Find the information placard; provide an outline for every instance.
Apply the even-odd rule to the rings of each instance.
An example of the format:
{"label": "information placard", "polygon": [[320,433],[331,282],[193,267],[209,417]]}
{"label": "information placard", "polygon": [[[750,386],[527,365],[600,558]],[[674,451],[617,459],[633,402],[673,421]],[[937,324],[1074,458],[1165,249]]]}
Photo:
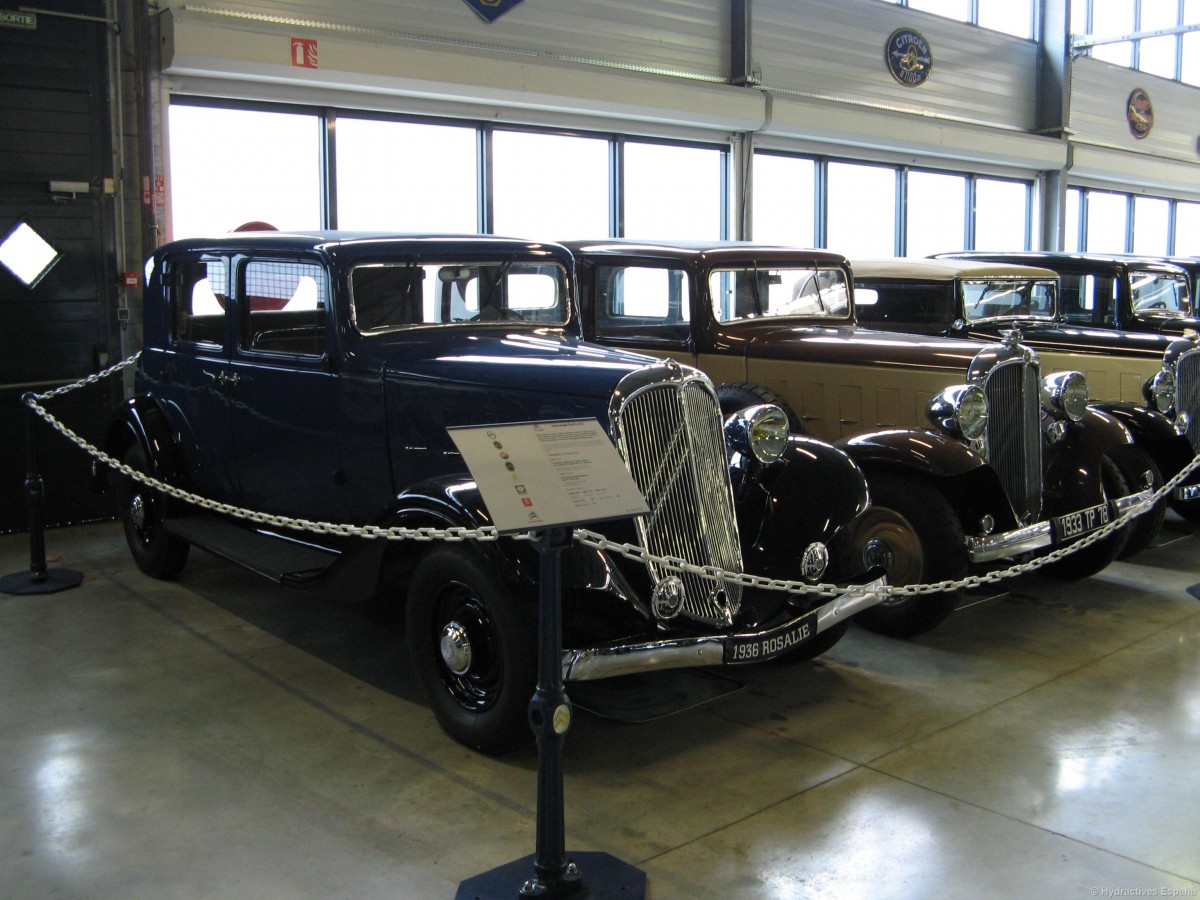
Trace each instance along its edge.
{"label": "information placard", "polygon": [[477,484],[492,519],[501,532],[525,531],[635,516],[649,511],[646,502],[600,423],[595,418],[452,428],[447,429]]}

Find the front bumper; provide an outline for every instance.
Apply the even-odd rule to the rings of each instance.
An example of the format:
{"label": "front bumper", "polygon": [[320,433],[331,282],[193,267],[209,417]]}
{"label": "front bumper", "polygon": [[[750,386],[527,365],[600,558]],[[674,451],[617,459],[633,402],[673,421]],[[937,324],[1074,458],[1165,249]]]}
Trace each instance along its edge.
{"label": "front bumper", "polygon": [[[1039,550],[1080,537],[1106,524],[1108,517],[1101,521],[1094,520],[1081,530],[1064,535],[1063,523],[1077,517],[1084,522],[1084,515],[1094,510],[1088,510],[1078,513],[1057,517],[1008,532],[978,536],[969,536],[966,541],[969,558],[972,563],[983,563]],[[1153,489],[1146,489],[1120,498],[1109,503],[1108,507],[1113,519],[1126,516],[1132,517],[1148,510],[1152,505]]]}
{"label": "front bumper", "polygon": [[835,598],[818,608],[791,619],[783,624],[761,631],[697,636],[606,647],[562,651],[562,672],[564,681],[593,680],[653,670],[689,667],[760,662],[782,656],[857,613],[880,602],[885,597],[878,591],[887,581],[882,577]]}

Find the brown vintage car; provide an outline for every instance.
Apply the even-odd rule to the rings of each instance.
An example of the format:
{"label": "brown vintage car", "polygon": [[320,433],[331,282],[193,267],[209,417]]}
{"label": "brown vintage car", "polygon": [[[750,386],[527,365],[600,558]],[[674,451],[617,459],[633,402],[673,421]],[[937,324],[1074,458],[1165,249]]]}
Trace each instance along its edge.
{"label": "brown vintage car", "polygon": [[[983,345],[970,341],[869,330],[856,325],[847,259],[831,252],[741,243],[600,241],[566,243],[576,259],[584,337],[599,343],[676,359],[702,369],[718,384],[722,401],[731,411],[751,398],[783,404],[796,429],[842,447],[866,472],[873,502],[839,550],[887,567],[891,584],[956,580],[975,568],[1050,550],[1077,540],[1125,510],[1144,509],[1149,493],[1129,484],[1109,455],[1130,442],[1128,431],[1113,418],[1089,408],[1085,378],[1074,371],[1043,375],[1038,354],[1013,340]],[[858,616],[863,625],[886,633],[910,636],[934,626],[954,608],[953,594],[891,599]],[[1126,527],[1046,567],[1062,577],[1083,577],[1099,571],[1121,552],[1129,534]]]}

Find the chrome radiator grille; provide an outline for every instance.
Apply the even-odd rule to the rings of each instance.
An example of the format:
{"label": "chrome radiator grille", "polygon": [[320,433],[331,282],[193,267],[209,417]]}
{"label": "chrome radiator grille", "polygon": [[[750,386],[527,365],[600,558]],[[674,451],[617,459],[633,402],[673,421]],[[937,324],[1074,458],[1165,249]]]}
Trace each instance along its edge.
{"label": "chrome radiator grille", "polygon": [[[653,555],[675,557],[699,565],[715,565],[734,572],[741,571],[741,557],[719,405],[706,381],[684,378],[676,367],[671,381],[656,380],[627,393],[614,415],[618,446],[634,479],[646,498],[650,513],[636,520],[643,546]],[[738,583],[718,583],[687,573],[677,573],[685,585],[686,597],[681,614],[700,622],[728,625],[741,604],[742,588]],[[673,573],[648,565],[655,582]]]}
{"label": "chrome radiator grille", "polygon": [[1188,414],[1189,421],[1186,433],[1194,452],[1200,453],[1200,349],[1189,351],[1181,356],[1177,364],[1176,377],[1176,411]]}
{"label": "chrome radiator grille", "polygon": [[987,459],[999,476],[1016,514],[1025,523],[1034,521],[1041,512],[1043,487],[1042,462],[1040,375],[1038,366],[1018,359],[1002,363],[989,373],[983,385],[989,402],[989,416],[986,439]]}

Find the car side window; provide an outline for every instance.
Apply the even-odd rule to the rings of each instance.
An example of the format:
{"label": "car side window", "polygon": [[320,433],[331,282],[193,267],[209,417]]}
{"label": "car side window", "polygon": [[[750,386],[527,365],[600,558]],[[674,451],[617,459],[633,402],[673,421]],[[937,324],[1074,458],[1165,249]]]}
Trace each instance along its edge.
{"label": "car side window", "polygon": [[683,270],[659,267],[613,265],[596,267],[594,314],[597,336],[613,338],[635,338],[646,341],[679,344],[687,339],[690,331],[689,284],[687,273]]}
{"label": "car side window", "polygon": [[1116,302],[1115,279],[1082,274],[1064,273],[1061,277],[1060,294],[1063,315],[1068,322],[1086,325],[1112,325],[1116,323]]}
{"label": "car side window", "polygon": [[[855,309],[857,318],[860,324],[885,326],[890,324],[946,326],[956,318],[956,312],[954,307],[953,282],[940,284],[898,281],[879,281],[859,282],[855,281]],[[876,292],[874,302],[860,292],[859,287]]]}
{"label": "car side window", "polygon": [[228,306],[227,263],[223,258],[206,257],[198,260],[181,261],[174,266],[171,276],[171,337],[175,342],[197,343],[221,346],[225,344],[225,312]]}
{"label": "car side window", "polygon": [[328,306],[327,283],[323,268],[316,263],[278,260],[249,260],[242,265],[240,283],[243,317],[241,344],[242,349],[313,356],[321,356],[326,350],[326,322]]}

